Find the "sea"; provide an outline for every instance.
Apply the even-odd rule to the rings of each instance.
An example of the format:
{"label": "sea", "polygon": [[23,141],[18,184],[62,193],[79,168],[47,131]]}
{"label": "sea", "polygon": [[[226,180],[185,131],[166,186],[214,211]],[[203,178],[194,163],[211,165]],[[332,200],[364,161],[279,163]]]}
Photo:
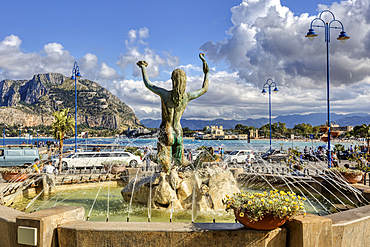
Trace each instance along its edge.
{"label": "sea", "polygon": [[[199,147],[204,146],[209,147],[213,147],[215,151],[221,148],[225,151],[246,150],[252,150],[256,152],[264,152],[270,149],[270,140],[266,139],[250,140],[250,143],[246,140],[206,140],[184,139],[184,149],[196,150]],[[136,147],[142,149],[146,147],[152,148],[156,148],[158,139],[138,138],[77,138],[78,149],[91,149],[93,145],[97,145],[102,146],[101,151],[105,145],[107,150],[112,149],[108,145],[117,146],[114,150],[127,147]],[[271,145],[271,149],[280,149],[297,148],[302,152],[307,145],[308,148],[312,147],[314,150],[327,143],[316,140],[272,140]],[[37,138],[4,138],[0,139],[0,145],[21,145],[22,143],[28,145],[38,142],[44,143],[45,146],[48,140],[55,141],[51,138]],[[365,142],[353,141],[337,141],[335,140],[331,142],[332,147],[336,144],[342,144],[347,149],[350,145],[354,146],[365,145]],[[64,141],[64,151],[70,149],[74,149],[75,143],[75,138],[71,138]]]}

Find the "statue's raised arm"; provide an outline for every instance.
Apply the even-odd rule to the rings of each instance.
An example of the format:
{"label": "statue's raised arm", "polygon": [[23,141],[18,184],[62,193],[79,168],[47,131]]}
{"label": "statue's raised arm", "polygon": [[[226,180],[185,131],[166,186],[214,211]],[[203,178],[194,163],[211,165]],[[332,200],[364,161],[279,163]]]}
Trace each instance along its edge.
{"label": "statue's raised arm", "polygon": [[149,90],[158,95],[161,97],[162,97],[167,90],[164,89],[156,86],[152,84],[149,80],[146,70],[146,68],[148,65],[149,64],[145,61],[138,61],[137,64],[141,69],[142,71],[143,80],[145,85]]}
{"label": "statue's raised arm", "polygon": [[189,101],[198,97],[202,95],[207,92],[209,84],[209,68],[207,63],[204,57],[205,55],[204,53],[200,53],[199,56],[203,63],[203,65],[204,79],[202,88],[198,90],[190,92],[188,92],[188,97]]}

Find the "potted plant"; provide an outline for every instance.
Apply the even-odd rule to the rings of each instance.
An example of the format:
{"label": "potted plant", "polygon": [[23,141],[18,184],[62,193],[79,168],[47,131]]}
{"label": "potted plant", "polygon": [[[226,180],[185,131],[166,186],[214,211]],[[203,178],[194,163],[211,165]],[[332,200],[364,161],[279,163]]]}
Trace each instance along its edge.
{"label": "potted plant", "polygon": [[240,223],[247,227],[260,230],[269,230],[276,229],[294,216],[302,214],[306,214],[303,204],[306,199],[292,192],[287,192],[275,190],[273,191],[260,193],[246,192],[241,191],[238,193],[234,193],[232,196],[226,195],[222,202],[226,207],[226,211],[233,210],[236,218]]}
{"label": "potted plant", "polygon": [[328,136],[329,135],[325,134],[321,136],[321,140],[324,142],[328,142]]}
{"label": "potted plant", "polygon": [[336,137],[338,137],[340,133],[339,131],[332,131],[334,132],[330,132],[330,135],[335,138]]}
{"label": "potted plant", "polygon": [[330,168],[330,170],[336,173],[341,175],[345,180],[352,184],[358,183],[362,179],[364,172],[360,170],[350,169],[343,167],[332,167],[334,168]]}
{"label": "potted plant", "polygon": [[1,167],[0,170],[1,175],[2,173],[2,177],[5,181],[18,182],[25,180],[28,176],[25,172],[26,172],[26,169],[18,167]]}

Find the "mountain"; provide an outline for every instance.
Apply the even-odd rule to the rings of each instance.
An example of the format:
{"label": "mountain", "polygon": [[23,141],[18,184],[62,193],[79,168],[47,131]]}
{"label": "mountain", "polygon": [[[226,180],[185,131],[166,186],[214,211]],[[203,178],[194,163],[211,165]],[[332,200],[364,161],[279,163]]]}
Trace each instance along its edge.
{"label": "mountain", "polygon": [[[255,119],[249,118],[245,120],[227,120],[223,119],[207,120],[199,120],[181,119],[181,124],[183,128],[187,127],[192,130],[202,130],[206,126],[218,126],[222,125],[226,129],[235,128],[236,124],[241,124],[247,126],[253,126],[259,128],[264,125],[269,123],[269,118],[261,118]],[[286,123],[287,128],[292,128],[296,125],[302,123],[308,123],[314,126],[324,124],[327,122],[327,113],[311,113],[313,114],[301,115],[297,114],[281,116],[272,119],[272,123],[279,122]],[[356,125],[360,125],[364,123],[369,124],[370,122],[370,115],[362,113],[344,114],[339,114],[331,113],[331,121],[334,121],[341,126],[345,126],[350,125],[354,126]],[[142,119],[141,122],[144,125],[151,128],[155,128],[159,127],[161,120],[146,119]]]}
{"label": "mountain", "polygon": [[[286,123],[287,128],[291,128],[298,124],[303,123],[308,123],[312,125],[313,126],[324,124],[327,122],[327,113],[310,113],[312,114],[303,115],[295,114],[291,115],[279,116],[273,119],[272,121],[275,122],[279,122]],[[369,115],[368,114],[360,113],[344,114],[340,114],[332,113],[331,112],[330,117],[331,122],[334,122],[342,126],[350,125],[354,126],[359,124],[353,124],[356,122],[347,121],[347,123],[339,122],[344,118],[364,117]]]}
{"label": "mountain", "polygon": [[[192,130],[201,130],[206,126],[219,126],[221,125],[226,129],[234,128],[237,124],[241,124],[251,126],[257,126],[259,127],[265,124],[266,120],[268,123],[268,119],[264,118],[263,118],[258,119],[236,120],[214,119],[216,120],[199,120],[181,119],[181,124],[183,128],[187,127]],[[140,122],[147,127],[152,128],[157,128],[160,126],[161,120],[147,119],[142,119]]]}
{"label": "mountain", "polygon": [[[75,100],[75,82],[69,80],[69,78],[59,73],[36,74],[31,80],[4,80],[0,82],[0,113],[2,117],[0,121],[8,125],[20,124],[24,126],[47,125],[51,125],[54,118],[51,114],[59,109],[70,108],[70,114],[74,116]],[[132,109],[111,93],[97,83],[86,79],[80,79],[77,83],[77,109],[77,118],[78,124],[85,124],[91,127],[98,126],[117,129],[131,127],[141,126],[139,120]]]}
{"label": "mountain", "polygon": [[353,126],[365,124],[370,124],[370,116],[350,116],[352,117],[348,117],[342,118],[336,121],[336,123],[342,126],[346,126],[350,125]]}

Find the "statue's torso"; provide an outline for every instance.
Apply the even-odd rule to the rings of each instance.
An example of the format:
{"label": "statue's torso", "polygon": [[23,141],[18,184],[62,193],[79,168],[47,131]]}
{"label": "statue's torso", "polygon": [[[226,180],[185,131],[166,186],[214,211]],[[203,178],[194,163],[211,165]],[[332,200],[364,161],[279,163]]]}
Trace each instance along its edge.
{"label": "statue's torso", "polygon": [[180,121],[182,114],[183,114],[188,103],[188,98],[186,93],[185,92],[184,97],[180,103],[180,104],[176,105],[174,101],[172,100],[170,92],[169,93],[169,94],[162,98],[161,102],[162,108],[162,122],[160,127],[162,131],[166,131],[161,136],[166,136],[166,139],[170,139],[168,141],[172,143],[173,141],[174,136],[177,138],[182,136],[182,127],[180,123]]}

